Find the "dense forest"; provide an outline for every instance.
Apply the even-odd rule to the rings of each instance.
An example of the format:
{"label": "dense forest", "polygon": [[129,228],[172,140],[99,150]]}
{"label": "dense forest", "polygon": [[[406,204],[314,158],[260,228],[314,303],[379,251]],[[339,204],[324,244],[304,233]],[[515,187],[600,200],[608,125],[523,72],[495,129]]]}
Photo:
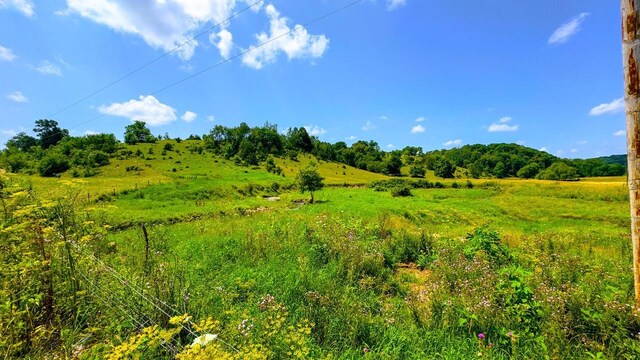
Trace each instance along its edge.
{"label": "dense forest", "polygon": [[[268,123],[260,127],[249,127],[245,122],[236,127],[215,126],[208,134],[190,136],[185,140],[201,140],[201,145],[194,148],[201,153],[205,151],[233,160],[239,165],[255,166],[264,163],[268,170],[277,173],[281,170],[274,165],[272,157],[283,157],[295,160],[299,154],[312,154],[320,160],[338,162],[372,172],[395,176],[424,177],[428,169],[434,171],[436,176],[444,178],[502,178],[511,177],[553,180],[573,180],[583,177],[624,175],[626,157],[622,155],[591,159],[562,159],[545,152],[514,144],[467,145],[447,150],[424,151],[421,147],[408,146],[403,149],[386,152],[374,141],[358,141],[349,146],[344,142],[328,143],[308,134],[304,127],[289,128],[284,134],[278,131],[277,125]],[[125,129],[123,146],[113,134],[97,134],[78,137],[70,136],[68,130],[60,128],[55,120],[42,119],[35,122],[34,136],[21,132],[7,141],[6,148],[0,153],[0,166],[12,172],[53,176],[69,170],[74,177],[90,177],[97,173],[99,167],[109,163],[111,157],[133,156],[145,157],[151,154],[130,154],[125,145],[171,139],[168,135],[154,136],[144,122],[136,121]]]}

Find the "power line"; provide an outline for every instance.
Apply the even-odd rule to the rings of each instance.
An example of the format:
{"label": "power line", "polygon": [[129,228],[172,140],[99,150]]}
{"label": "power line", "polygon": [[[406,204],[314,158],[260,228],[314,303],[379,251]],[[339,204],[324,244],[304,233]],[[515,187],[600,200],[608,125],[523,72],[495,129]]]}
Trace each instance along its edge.
{"label": "power line", "polygon": [[208,33],[214,29],[236,17],[265,0],[259,0],[222,21],[197,34],[193,37],[181,43],[172,49],[155,58],[133,70],[128,73],[82,98],[47,116],[48,119],[94,96],[115,85],[125,79],[133,75],[168,55],[173,53],[185,45],[198,38]]}
{"label": "power line", "polygon": [[[301,27],[297,26],[287,32],[241,52],[240,53],[212,65],[204,69],[165,86],[151,93],[152,96],[171,88],[211,70],[231,61],[248,53],[262,47],[279,39],[289,35],[303,28],[307,27],[345,10],[365,0],[357,0],[330,12],[304,24]],[[126,108],[132,104],[129,102],[87,120],[77,124],[70,128],[71,129],[81,126],[99,119],[107,115],[109,115],[119,110]]]}

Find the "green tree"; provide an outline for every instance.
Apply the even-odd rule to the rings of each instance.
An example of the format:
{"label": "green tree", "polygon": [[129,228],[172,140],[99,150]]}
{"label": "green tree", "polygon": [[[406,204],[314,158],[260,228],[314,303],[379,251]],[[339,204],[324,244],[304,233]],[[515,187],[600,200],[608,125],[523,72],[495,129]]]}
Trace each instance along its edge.
{"label": "green tree", "polygon": [[555,162],[548,168],[540,172],[536,177],[536,179],[547,180],[573,180],[579,178],[578,173],[576,168],[570,166],[563,162]]}
{"label": "green tree", "polygon": [[142,143],[153,142],[156,140],[147,127],[145,122],[136,120],[134,123],[126,126],[125,129],[124,139],[125,143],[130,144]]}
{"label": "green tree", "polygon": [[418,178],[423,178],[425,175],[426,171],[423,165],[415,164],[411,166],[409,172],[411,177]]}
{"label": "green tree", "polygon": [[48,148],[57,144],[64,138],[69,136],[68,130],[60,128],[55,120],[44,119],[40,119],[35,122],[35,127],[33,130],[38,136],[40,140],[41,147],[44,149],[48,149]]}
{"label": "green tree", "polygon": [[38,170],[41,176],[45,177],[49,177],[63,172],[69,169],[70,165],[67,157],[57,151],[51,151],[40,161],[39,165]]}
{"label": "green tree", "polygon": [[521,168],[517,173],[517,177],[526,179],[530,179],[535,178],[538,173],[539,173],[541,169],[539,165],[536,163],[531,163]]}
{"label": "green tree", "polygon": [[500,161],[501,162],[498,162],[494,168],[493,172],[496,177],[499,178],[503,178],[507,176],[507,172],[506,167],[504,163]]}
{"label": "green tree", "polygon": [[296,182],[298,186],[302,193],[309,191],[311,195],[310,203],[314,203],[314,192],[320,190],[324,187],[323,178],[319,173],[315,164],[310,164],[310,165],[300,170],[296,178]]}
{"label": "green tree", "polygon": [[394,176],[400,176],[401,174],[402,161],[399,152],[392,152],[387,160],[385,164],[385,168],[387,174]]}
{"label": "green tree", "polygon": [[312,152],[313,144],[312,140],[307,131],[304,127],[298,128],[294,127],[294,128],[288,130],[287,135],[287,149],[299,150],[308,153]]}
{"label": "green tree", "polygon": [[453,164],[448,159],[444,158],[441,158],[436,161],[434,168],[435,175],[442,178],[453,178],[454,176],[455,168]]}
{"label": "green tree", "polygon": [[26,134],[25,132],[20,132],[7,141],[6,146],[9,147],[15,147],[19,149],[24,152],[29,151],[32,146],[37,146],[39,141],[35,138]]}

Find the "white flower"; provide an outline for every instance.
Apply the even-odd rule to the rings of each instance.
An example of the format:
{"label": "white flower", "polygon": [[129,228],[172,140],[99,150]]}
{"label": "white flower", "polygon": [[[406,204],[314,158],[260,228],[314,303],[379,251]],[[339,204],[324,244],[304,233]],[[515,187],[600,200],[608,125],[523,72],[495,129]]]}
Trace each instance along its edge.
{"label": "white flower", "polygon": [[198,337],[193,341],[192,346],[196,345],[204,346],[218,338],[218,334],[211,334],[207,333]]}

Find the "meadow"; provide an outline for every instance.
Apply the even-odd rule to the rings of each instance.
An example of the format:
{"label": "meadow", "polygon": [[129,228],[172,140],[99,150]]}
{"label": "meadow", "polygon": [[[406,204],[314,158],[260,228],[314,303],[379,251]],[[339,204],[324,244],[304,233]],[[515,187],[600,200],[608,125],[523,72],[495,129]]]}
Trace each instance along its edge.
{"label": "meadow", "polygon": [[1,308],[0,349],[4,357],[159,358],[468,359],[478,358],[501,359],[634,359],[640,357],[640,323],[633,299],[628,193],[624,177],[590,178],[569,182],[511,179],[437,179],[431,171],[425,179],[441,184],[438,188],[412,188],[410,196],[396,197],[368,186],[375,181],[388,181],[388,177],[336,163],[319,161],[318,168],[326,183],[312,205],[295,187],[295,173],[315,159],[302,155],[296,160],[276,158],[285,176],[268,173],[263,167],[245,167],[198,149],[198,141],[183,141],[167,152],[163,142],[126,146],[132,154],[115,158],[92,178],[79,178],[67,171],[59,178],[3,174],[3,257],[2,298],[9,299]]}

